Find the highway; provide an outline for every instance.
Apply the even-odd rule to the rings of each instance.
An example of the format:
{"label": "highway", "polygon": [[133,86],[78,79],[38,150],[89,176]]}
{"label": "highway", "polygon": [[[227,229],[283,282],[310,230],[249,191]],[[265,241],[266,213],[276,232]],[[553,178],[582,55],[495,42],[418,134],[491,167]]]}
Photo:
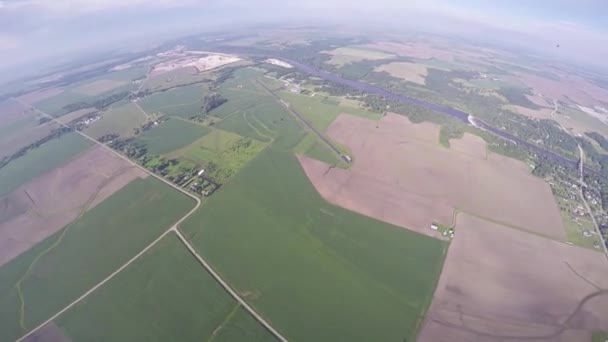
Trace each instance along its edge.
{"label": "highway", "polygon": [[[96,140],[80,131],[74,130],[74,132],[134,166],[140,169],[151,176],[156,178],[175,189],[194,199],[196,204],[192,209],[161,235],[115,271],[99,282],[87,291],[44,322],[28,332],[16,341],[22,341],[36,331],[55,319],[109,281],[130,265],[141,257],[144,253],[150,249],[169,233],[174,232],[187,249],[196,259],[218,282],[228,293],[248,311],[251,315],[280,341],[288,341],[259,314],[240,297],[219,275],[199,254],[196,250],[187,240],[178,229],[178,226],[189,217],[201,206],[201,202],[199,198],[150,171],[104,144]],[[27,103],[15,98],[13,100],[23,105],[32,109],[63,127],[71,128],[54,117]]]}

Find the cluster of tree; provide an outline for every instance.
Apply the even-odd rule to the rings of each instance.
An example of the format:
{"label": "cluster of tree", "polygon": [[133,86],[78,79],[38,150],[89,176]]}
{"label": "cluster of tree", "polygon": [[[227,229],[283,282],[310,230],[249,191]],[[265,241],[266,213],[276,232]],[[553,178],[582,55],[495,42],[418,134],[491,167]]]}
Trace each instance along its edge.
{"label": "cluster of tree", "polygon": [[28,145],[21,148],[17,151],[11,155],[3,158],[0,162],[0,169],[7,165],[12,161],[23,156],[28,152],[36,148],[49,141],[60,137],[64,134],[73,130],[62,126],[62,127],[55,129],[48,135]]}
{"label": "cluster of tree", "polygon": [[129,99],[134,100],[142,98],[152,94],[152,91],[149,89],[144,89],[146,90],[141,90],[137,92],[133,93],[132,92],[129,96]]}
{"label": "cluster of tree", "polygon": [[113,104],[124,99],[130,95],[130,92],[126,91],[124,92],[116,93],[106,97],[92,101],[92,102],[81,101],[64,106],[63,109],[66,113],[86,108],[95,108],[99,110],[103,110]]}
{"label": "cluster of tree", "polygon": [[205,116],[206,115],[211,111],[216,108],[228,101],[227,99],[223,97],[218,93],[213,93],[205,96],[203,100],[203,103],[201,107],[202,114]]}
{"label": "cluster of tree", "polygon": [[119,136],[119,135],[115,133],[112,133],[104,135],[98,139],[99,142],[104,143],[114,140],[120,137]]}
{"label": "cluster of tree", "polygon": [[51,121],[52,120],[48,117],[44,116],[39,118],[39,125],[42,125],[47,122]]}

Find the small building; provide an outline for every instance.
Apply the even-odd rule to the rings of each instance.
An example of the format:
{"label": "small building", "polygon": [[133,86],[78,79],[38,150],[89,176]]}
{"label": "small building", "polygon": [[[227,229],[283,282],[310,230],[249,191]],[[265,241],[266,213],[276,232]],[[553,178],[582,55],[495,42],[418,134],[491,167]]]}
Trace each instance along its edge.
{"label": "small building", "polygon": [[435,224],[431,224],[430,228],[433,230],[438,230],[438,226]]}
{"label": "small building", "polygon": [[197,176],[200,176],[204,174],[205,170],[203,169],[201,169],[197,174]]}
{"label": "small building", "polygon": [[592,233],[587,230],[584,230],[583,232],[583,236],[586,237],[591,237]]}

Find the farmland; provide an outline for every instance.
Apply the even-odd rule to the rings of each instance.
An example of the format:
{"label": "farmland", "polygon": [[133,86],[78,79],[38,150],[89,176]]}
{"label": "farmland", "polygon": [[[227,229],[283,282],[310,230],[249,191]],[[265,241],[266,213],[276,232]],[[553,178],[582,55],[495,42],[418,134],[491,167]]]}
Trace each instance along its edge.
{"label": "farmland", "polygon": [[366,48],[354,47],[341,47],[334,50],[323,52],[332,56],[330,60],[327,63],[338,66],[343,66],[350,63],[366,60],[375,60],[388,59],[394,57],[394,55],[375,50],[370,49]]}
{"label": "farmland", "polygon": [[[406,117],[390,113],[379,122],[347,115],[340,115],[328,128],[328,136],[335,141],[348,147],[356,160],[349,170],[330,167],[326,164],[305,158],[299,158],[307,175],[325,199],[335,204],[396,225],[430,235],[436,234],[428,228],[433,222],[450,224],[455,209],[474,213],[537,233],[564,241],[566,237],[560,215],[548,184],[530,174],[525,165],[515,161],[499,162],[497,155],[487,159],[484,140],[467,138],[466,142],[456,143],[454,150],[439,146],[439,127],[430,123],[413,124]],[[491,203],[487,201],[488,196],[497,196]],[[524,204],[520,197],[528,199]]]}
{"label": "farmland", "polygon": [[159,113],[171,116],[178,116],[186,119],[191,117],[200,113],[203,98],[209,91],[206,85],[195,84],[172,89],[164,92],[155,93],[140,100],[140,104],[144,110],[150,113]]}
{"label": "farmland", "polygon": [[84,211],[91,209],[135,178],[146,176],[140,170],[98,147],[94,147],[67,162],[51,170],[44,173],[19,187],[1,200],[2,205],[0,211],[0,266],[64,227],[78,217]]}
{"label": "farmland", "polygon": [[355,341],[411,339],[415,334],[423,312],[431,297],[434,283],[442,264],[444,245],[440,242],[333,206],[322,200],[306,178],[293,155],[277,145],[272,145],[252,161],[227,185],[181,226],[197,248],[234,287],[250,303],[280,331],[292,340],[344,340]]}
{"label": "farmland", "polygon": [[149,251],[123,272],[84,301],[54,321],[69,338],[80,341],[102,340],[109,341],[125,340],[134,341],[200,341],[204,340],[227,341],[272,341],[273,337],[228,294],[195,259],[175,236],[172,234],[165,237]]}
{"label": "farmland", "polygon": [[421,342],[436,342],[462,340],[502,341],[507,340],[528,340],[535,336],[534,341],[591,341],[592,333],[608,325],[608,294],[599,290],[608,287],[608,268],[603,257],[596,252],[550,240],[506,227],[466,214],[459,214],[456,225],[457,234],[449,249],[443,271],[420,337]]}
{"label": "farmland", "polygon": [[128,103],[121,106],[111,108],[104,112],[100,113],[101,118],[93,123],[83,131],[88,135],[96,139],[98,139],[105,135],[115,133],[122,137],[134,136],[134,129],[139,128],[149,118],[133,103]]}
{"label": "farmland", "polygon": [[0,196],[4,196],[12,191],[22,184],[65,162],[76,155],[89,147],[90,143],[81,137],[74,133],[67,133],[58,138],[49,141],[36,148],[29,151],[24,155],[12,161],[0,170]]}
{"label": "farmland", "polygon": [[212,131],[208,128],[191,122],[187,122],[177,119],[169,119],[150,129],[141,134],[137,137],[136,142],[144,145],[149,153],[154,154],[164,154],[181,148],[188,145]]}
{"label": "farmland", "polygon": [[104,79],[100,79],[102,80],[97,80],[80,86],[74,89],[75,92],[90,96],[93,96],[105,93],[114,89],[123,86],[129,82],[124,81]]}
{"label": "farmland", "polygon": [[51,316],[116,269],[157,237],[186,213],[193,205],[192,200],[152,177],[133,181],[72,223],[0,268],[0,319],[3,323],[3,328],[0,332],[0,340],[13,340]]}

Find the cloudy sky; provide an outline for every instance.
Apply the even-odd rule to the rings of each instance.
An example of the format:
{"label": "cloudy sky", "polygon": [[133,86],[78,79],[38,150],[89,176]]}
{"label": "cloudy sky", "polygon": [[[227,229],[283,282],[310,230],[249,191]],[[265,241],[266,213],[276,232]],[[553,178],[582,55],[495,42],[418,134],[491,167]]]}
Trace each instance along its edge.
{"label": "cloudy sky", "polygon": [[400,0],[310,0],[306,1],[274,0],[38,0],[0,0],[0,71],[46,58],[76,53],[135,39],[159,39],[189,29],[210,29],[264,22],[274,22],[303,24],[309,22],[343,23],[347,22],[390,23],[391,27],[402,27],[430,28],[473,35],[484,35],[488,38],[547,48],[560,44],[560,53],[582,62],[597,64],[607,63],[608,49],[608,0],[426,0],[422,1]]}

